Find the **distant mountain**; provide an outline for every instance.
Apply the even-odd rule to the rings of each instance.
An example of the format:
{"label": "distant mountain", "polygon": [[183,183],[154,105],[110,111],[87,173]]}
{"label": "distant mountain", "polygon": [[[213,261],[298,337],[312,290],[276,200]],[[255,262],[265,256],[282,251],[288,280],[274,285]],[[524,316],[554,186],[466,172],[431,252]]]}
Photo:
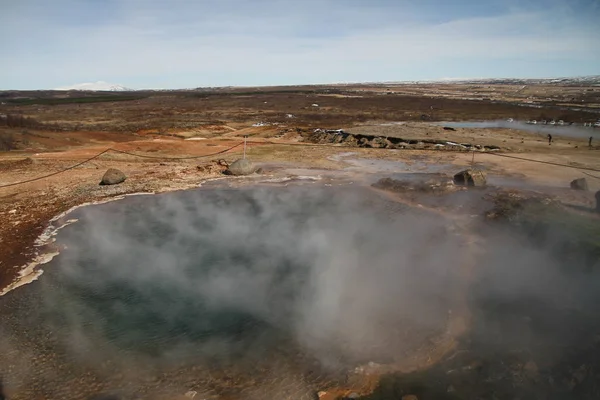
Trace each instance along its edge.
{"label": "distant mountain", "polygon": [[67,90],[90,91],[131,91],[133,90],[117,84],[113,84],[102,81],[98,81],[93,83],[83,83],[77,84],[70,86],[57,88],[53,90]]}

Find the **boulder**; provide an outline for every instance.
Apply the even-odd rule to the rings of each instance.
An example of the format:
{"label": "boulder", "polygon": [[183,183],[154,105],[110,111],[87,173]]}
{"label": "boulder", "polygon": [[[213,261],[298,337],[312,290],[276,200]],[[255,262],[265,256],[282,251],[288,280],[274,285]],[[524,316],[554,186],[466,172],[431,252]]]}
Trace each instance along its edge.
{"label": "boulder", "polygon": [[102,178],[100,185],[110,185],[119,184],[125,181],[126,180],[126,176],[123,172],[119,170],[114,168],[109,168],[106,172]]}
{"label": "boulder", "polygon": [[581,178],[571,181],[570,185],[571,189],[576,190],[588,191],[588,186],[586,178]]}
{"label": "boulder", "polygon": [[486,176],[484,172],[480,170],[474,169],[468,169],[458,173],[454,175],[454,183],[457,185],[476,187],[482,187],[486,185]]}
{"label": "boulder", "polygon": [[227,174],[232,175],[238,176],[245,175],[249,175],[253,173],[257,170],[257,167],[247,159],[240,159],[230,164],[226,172]]}
{"label": "boulder", "polygon": [[439,193],[451,191],[457,189],[451,179],[441,174],[430,174],[425,173],[421,174],[407,174],[407,178],[398,180],[390,178],[383,178],[371,185],[376,188],[388,191],[401,193],[410,191],[432,193]]}

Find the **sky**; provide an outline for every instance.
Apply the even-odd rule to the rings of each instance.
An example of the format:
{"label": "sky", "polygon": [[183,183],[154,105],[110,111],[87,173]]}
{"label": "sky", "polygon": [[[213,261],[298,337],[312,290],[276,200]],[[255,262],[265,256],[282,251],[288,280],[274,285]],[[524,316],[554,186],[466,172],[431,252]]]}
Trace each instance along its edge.
{"label": "sky", "polygon": [[429,80],[452,78],[536,78],[593,75],[600,75],[600,0],[237,0],[4,0],[0,6],[0,89],[49,89],[87,82],[104,81],[135,89],[150,88],[164,89],[224,86],[243,86]]}

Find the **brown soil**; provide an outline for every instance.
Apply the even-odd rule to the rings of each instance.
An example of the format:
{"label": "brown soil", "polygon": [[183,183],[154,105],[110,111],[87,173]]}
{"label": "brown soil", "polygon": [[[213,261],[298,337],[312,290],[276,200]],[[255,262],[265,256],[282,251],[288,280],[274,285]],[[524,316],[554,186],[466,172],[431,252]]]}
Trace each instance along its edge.
{"label": "brown soil", "polygon": [[[508,155],[600,170],[599,148],[587,148],[587,140],[556,137],[552,145],[538,135],[507,129],[459,129],[449,132],[420,120],[424,113],[431,119],[452,120],[511,118],[538,118],[543,113],[557,119],[590,120],[590,113],[549,108],[543,110],[506,103],[466,100],[469,90],[453,86],[454,94],[439,95],[452,89],[438,86],[437,98],[427,89],[404,86],[391,95],[380,95],[380,89],[353,88],[354,93],[315,93],[291,92],[191,94],[153,94],[137,100],[93,104],[27,105],[8,104],[0,107],[0,113],[19,113],[29,116],[46,125],[33,128],[0,127],[0,133],[15,135],[19,150],[0,153],[0,186],[31,179],[64,169],[87,159],[109,148],[158,158],[152,159],[110,152],[76,168],[54,176],[26,184],[0,188],[0,291],[15,281],[20,271],[36,254],[35,241],[43,232],[51,218],[77,205],[104,200],[131,193],[179,190],[197,186],[207,178],[220,176],[221,169],[212,162],[222,158],[231,161],[240,157],[242,146],[222,155],[196,159],[178,160],[169,158],[210,155],[239,144],[245,134],[251,136],[247,155],[257,163],[285,163],[299,167],[337,169],[347,166],[343,161],[333,161],[329,156],[348,151],[357,152],[357,157],[396,160],[414,163],[455,165],[457,169],[474,164],[502,176],[522,179],[528,184],[567,188],[572,179],[587,177],[591,192],[563,192],[561,200],[587,208],[595,207],[594,191],[600,190],[600,180],[586,175],[576,169],[502,157]],[[343,128],[355,134],[368,134],[416,139],[440,140],[501,147],[501,153],[434,150],[361,148],[344,144],[308,144],[307,137],[316,128]],[[99,186],[100,179],[108,168],[118,168],[127,174],[126,182],[115,186]],[[384,126],[378,121],[414,121],[404,125]],[[348,394],[347,390],[333,391],[326,396]],[[556,88],[539,88],[543,95]],[[458,335],[465,326],[452,327]],[[264,126],[251,126],[262,121],[272,124]],[[373,381],[364,391],[375,386]],[[498,87],[500,93],[509,89]]]}

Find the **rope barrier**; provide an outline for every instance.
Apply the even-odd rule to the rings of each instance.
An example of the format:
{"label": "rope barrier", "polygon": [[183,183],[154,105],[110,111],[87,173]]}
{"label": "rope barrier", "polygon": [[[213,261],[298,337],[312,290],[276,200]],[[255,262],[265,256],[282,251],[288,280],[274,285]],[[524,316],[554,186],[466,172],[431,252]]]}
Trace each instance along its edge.
{"label": "rope barrier", "polygon": [[[23,181],[2,185],[0,185],[0,188],[15,186],[40,180],[60,174],[75,168],[95,159],[108,152],[115,152],[141,158],[154,159],[181,160],[197,159],[206,157],[210,157],[226,153],[244,144],[244,141],[222,151],[199,156],[177,157],[156,156],[137,154],[128,152],[112,148],[109,148],[92,157],[74,165],[59,171],[39,177]],[[548,161],[538,160],[498,153],[487,152],[483,154],[507,158],[550,165],[575,169],[581,170],[584,174],[597,179],[600,178],[584,172],[585,171],[600,172],[600,169],[587,167],[564,164]],[[289,145],[317,147],[317,144],[301,143],[278,143],[270,141],[264,142],[254,142],[253,144]],[[474,157],[475,152],[472,153]]]}
{"label": "rope barrier", "polygon": [[600,169],[588,167],[570,165],[547,161],[538,160],[504,154],[496,153],[482,153],[484,154],[491,155],[508,158],[531,162],[541,163],[544,164],[563,167],[581,170],[583,171],[587,171],[600,172]]}
{"label": "rope barrier", "polygon": [[[600,169],[588,167],[570,165],[547,161],[531,159],[527,158],[509,155],[500,153],[490,152],[485,152],[481,153],[473,151],[473,158],[471,162],[473,165],[475,153],[480,154],[496,156],[515,159],[525,161],[540,163],[557,166],[576,169],[586,171],[600,172]],[[327,146],[326,144],[320,145],[321,144],[295,143],[279,143],[268,141],[263,143],[259,142],[253,142],[256,143],[278,145],[305,146]],[[430,149],[411,149],[411,151],[433,151]],[[349,148],[352,146],[345,146]]]}
{"label": "rope barrier", "polygon": [[97,154],[90,158],[59,171],[35,178],[3,185],[0,185],[0,188],[10,187],[32,182],[40,180],[60,174],[78,167],[99,157],[109,152],[114,152],[142,158],[163,159],[182,160],[193,159],[197,159],[206,157],[210,157],[222,154],[232,150],[242,145],[243,141],[233,146],[224,150],[210,154],[198,156],[180,157],[172,157],[156,156],[142,155],[119,150],[113,148],[109,148]]}
{"label": "rope barrier", "polygon": [[582,171],[582,173],[586,175],[600,180],[600,177],[587,173]]}
{"label": "rope barrier", "polygon": [[60,174],[75,168],[88,162],[99,157],[104,154],[110,151],[112,149],[106,149],[100,153],[86,160],[74,165],[59,171],[50,174],[35,178],[23,181],[2,185],[0,185],[0,188],[15,186],[36,181],[43,179]]}
{"label": "rope barrier", "polygon": [[177,157],[154,156],[137,154],[115,149],[108,149],[117,153],[125,154],[133,156],[142,158],[155,159],[162,159],[181,160],[196,159],[206,157],[214,156],[225,153],[238,147],[244,143],[242,141],[234,146],[224,150],[214,153],[206,155],[199,156]]}

